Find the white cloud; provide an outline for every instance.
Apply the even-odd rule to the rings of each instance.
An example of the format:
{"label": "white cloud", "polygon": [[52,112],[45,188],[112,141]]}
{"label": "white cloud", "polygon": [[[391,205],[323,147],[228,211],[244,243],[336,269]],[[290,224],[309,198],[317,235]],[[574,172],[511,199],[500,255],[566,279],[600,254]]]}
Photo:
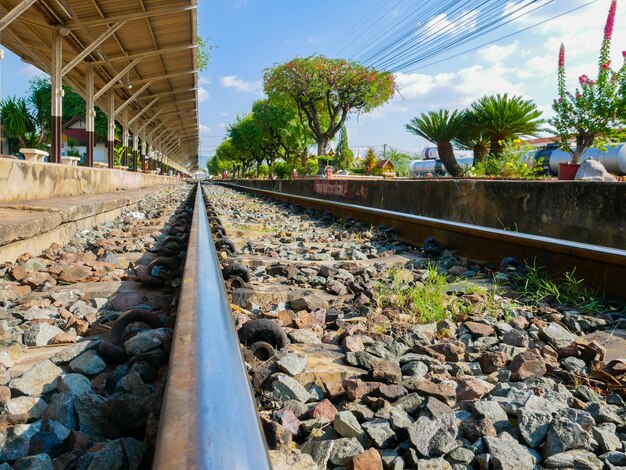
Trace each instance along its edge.
{"label": "white cloud", "polygon": [[31,64],[27,64],[22,67],[18,70],[18,75],[25,77],[29,79],[33,78],[37,76],[47,76],[47,74]]}
{"label": "white cloud", "polygon": [[[409,74],[401,73],[396,73],[396,82],[400,91],[400,95],[405,98],[407,102],[416,104],[421,108],[429,109],[443,107],[465,107],[478,98],[486,94],[499,93],[505,93],[523,95],[525,90],[524,84],[520,82],[514,82],[508,77],[515,71],[497,64],[486,67],[481,65],[475,65],[450,73],[440,73],[431,75],[416,73]],[[394,100],[401,98],[397,96]]]}
{"label": "white cloud", "polygon": [[508,45],[501,46],[494,44],[488,46],[480,49],[477,53],[480,58],[489,63],[498,63],[503,61],[514,53],[518,49],[519,45],[519,41],[516,41]]}
{"label": "white cloud", "polygon": [[198,81],[200,85],[205,85],[207,86],[211,84],[212,82],[212,78],[209,76],[204,75],[200,75]]}
{"label": "white cloud", "polygon": [[205,136],[210,134],[211,130],[207,125],[200,123],[199,127],[201,136]]}
{"label": "white cloud", "polygon": [[441,13],[430,18],[426,24],[426,36],[435,36],[441,34],[453,35],[473,31],[476,27],[479,10],[463,11],[454,18],[450,18],[446,13]]}
{"label": "white cloud", "polygon": [[227,88],[233,88],[241,92],[245,92],[261,94],[262,88],[262,81],[246,81],[241,79],[234,75],[221,77],[220,82],[221,86]]}
{"label": "white cloud", "polygon": [[200,86],[198,89],[198,100],[199,102],[203,102],[209,99],[210,98],[210,94],[209,93],[204,87]]}

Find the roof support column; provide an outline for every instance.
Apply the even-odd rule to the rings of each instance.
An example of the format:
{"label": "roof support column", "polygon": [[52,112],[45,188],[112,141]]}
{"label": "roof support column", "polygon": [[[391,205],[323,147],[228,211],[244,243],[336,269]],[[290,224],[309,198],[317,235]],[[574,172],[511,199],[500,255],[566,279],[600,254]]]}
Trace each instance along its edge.
{"label": "roof support column", "polygon": [[52,31],[52,53],[51,76],[51,144],[50,161],[54,163],[61,163],[61,146],[62,124],[62,100],[63,96],[62,79],[62,38],[60,32],[56,29]]}
{"label": "roof support column", "polygon": [[127,110],[124,110],[123,117],[123,134],[122,143],[124,150],[122,166],[128,166],[128,147],[129,141],[128,118],[128,114]]}
{"label": "roof support column", "polygon": [[147,145],[146,141],[142,139],[141,152],[141,162],[142,172],[145,173],[147,172],[146,161],[146,157]]}
{"label": "roof support column", "polygon": [[86,74],[86,92],[85,96],[86,108],[86,135],[87,139],[86,146],[86,165],[93,168],[94,158],[95,132],[94,81],[94,70],[93,66],[88,66]]}
{"label": "roof support column", "polygon": [[138,140],[139,138],[137,134],[133,134],[133,154],[132,152],[133,158],[133,171],[136,172],[138,171],[138,159],[139,161],[138,152],[139,154],[138,148],[139,150]]}
{"label": "roof support column", "polygon": [[107,156],[108,164],[111,169],[114,167],[115,159],[114,149],[115,141],[115,97],[114,92],[111,92],[109,96],[108,126],[107,139]]}

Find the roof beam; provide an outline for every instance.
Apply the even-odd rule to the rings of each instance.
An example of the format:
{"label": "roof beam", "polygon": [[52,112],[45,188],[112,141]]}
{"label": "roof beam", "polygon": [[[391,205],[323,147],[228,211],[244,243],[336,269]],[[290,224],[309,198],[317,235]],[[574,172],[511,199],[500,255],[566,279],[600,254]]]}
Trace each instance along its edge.
{"label": "roof beam", "polygon": [[152,84],[152,81],[149,81],[146,83],[129,98],[116,110],[115,111],[115,115],[119,114],[122,111],[130,104],[142,93]]}
{"label": "roof beam", "polygon": [[151,99],[149,98],[164,96],[181,93],[184,93],[197,90],[198,88],[194,87],[192,88],[186,89],[182,89],[165,92],[159,93],[138,98],[138,100],[147,99]]}
{"label": "roof beam", "polygon": [[161,98],[157,96],[146,106],[142,109],[129,121],[128,125],[130,126],[146,112]]}
{"label": "roof beam", "polygon": [[93,20],[86,20],[81,22],[73,21],[66,22],[66,27],[73,30],[83,28],[88,28],[96,26],[108,25],[114,22],[123,20],[130,21],[147,18],[174,14],[197,9],[197,4],[175,7],[157,8],[151,9],[148,11],[116,15],[112,15],[106,18],[102,18]]}
{"label": "roof beam", "polygon": [[118,30],[127,22],[125,21],[118,21],[92,43],[83,50],[62,69],[62,75],[65,75],[76,66]]}
{"label": "roof beam", "polygon": [[10,23],[16,19],[38,0],[23,0],[0,19],[0,31],[6,28]]}
{"label": "roof beam", "polygon": [[158,55],[163,55],[172,53],[183,52],[183,51],[197,48],[197,45],[183,45],[181,46],[177,46],[155,50],[150,50],[143,52],[132,54],[127,56],[123,55],[107,58],[107,60],[95,61],[91,63],[94,65],[102,65],[113,62],[123,61],[130,60],[141,57],[141,58],[146,57]]}
{"label": "roof beam", "polygon": [[140,62],[142,58],[136,58],[125,67],[113,78],[97,92],[94,96],[94,100],[98,99],[119,80],[128,72]]}

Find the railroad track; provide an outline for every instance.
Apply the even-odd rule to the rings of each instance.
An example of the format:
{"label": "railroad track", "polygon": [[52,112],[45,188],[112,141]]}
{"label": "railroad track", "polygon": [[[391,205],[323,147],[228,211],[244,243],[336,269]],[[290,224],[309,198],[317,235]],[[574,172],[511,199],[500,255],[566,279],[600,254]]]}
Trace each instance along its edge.
{"label": "railroad track", "polygon": [[582,243],[450,221],[350,204],[247,187],[230,183],[219,183],[225,186],[318,210],[322,212],[327,211],[342,217],[353,217],[370,222],[375,225],[381,224],[393,228],[401,239],[416,246],[421,246],[427,238],[434,237],[447,248],[453,249],[476,259],[499,263],[506,258],[513,257],[520,261],[535,262],[553,274],[561,274],[575,269],[577,275],[593,286],[602,290],[608,294],[624,298],[624,281],[626,274],[626,250]]}
{"label": "railroad track", "polygon": [[[68,285],[60,291],[91,289],[92,294],[79,297],[92,306],[86,332],[77,336],[77,345],[91,345],[79,351],[74,344],[29,349],[23,361],[8,369],[10,398],[0,401],[0,462],[53,462],[58,468],[80,468],[325,469],[477,468],[492,465],[497,468],[574,467],[597,468],[626,465],[622,434],[626,429],[624,363],[619,360],[626,346],[623,312],[608,308],[593,315],[570,307],[532,306],[503,295],[484,268],[464,254],[430,253],[405,243],[401,225],[396,233],[347,217],[332,217],[319,200],[301,201],[295,206],[212,185],[196,186],[155,202],[169,207],[145,210],[146,223],[123,219],[87,245],[100,258],[113,247],[133,262],[126,267],[126,290],[107,290],[102,281]],[[1,323],[3,337],[42,323],[19,312],[56,307],[48,322],[71,332],[61,308],[83,307],[40,286],[29,296],[13,298],[10,314],[19,319]],[[46,361],[55,365],[52,389],[28,390],[24,388]],[[338,207],[363,220],[396,214],[367,214],[364,208]],[[67,251],[48,252],[52,266],[72,258]],[[54,362],[37,355],[52,347],[67,360]],[[7,277],[31,258],[26,256],[5,272]],[[417,221],[400,218],[406,230]],[[49,424],[52,417],[64,420],[61,427]],[[323,212],[302,208],[317,203]],[[124,254],[135,245],[137,255]],[[98,363],[98,371],[84,369]],[[121,223],[129,240],[123,241]],[[57,270],[46,268],[53,279]]]}

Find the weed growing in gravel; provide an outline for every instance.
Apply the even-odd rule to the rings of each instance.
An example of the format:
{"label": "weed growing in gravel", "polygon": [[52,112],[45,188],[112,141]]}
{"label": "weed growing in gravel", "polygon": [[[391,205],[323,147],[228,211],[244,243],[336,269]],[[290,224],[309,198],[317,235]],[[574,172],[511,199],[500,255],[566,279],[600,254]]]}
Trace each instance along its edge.
{"label": "weed growing in gravel", "polygon": [[374,299],[378,308],[391,308],[402,314],[409,315],[415,323],[426,323],[437,322],[447,318],[458,319],[465,318],[471,315],[488,315],[498,317],[502,315],[503,311],[498,299],[498,290],[491,291],[484,287],[465,281],[456,285],[457,294],[449,292],[450,288],[446,274],[441,273],[434,264],[429,264],[420,282],[413,282],[407,275],[408,271],[395,268],[389,270],[387,279],[376,284],[374,290]]}
{"label": "weed growing in gravel", "polygon": [[513,283],[514,288],[526,302],[539,306],[554,305],[566,306],[580,309],[592,314],[602,313],[609,310],[600,292],[592,290],[585,286],[583,279],[577,279],[575,275],[575,269],[569,272],[565,272],[562,279],[558,281],[548,278],[543,267],[538,266],[534,263],[525,265],[525,272],[515,276]]}

